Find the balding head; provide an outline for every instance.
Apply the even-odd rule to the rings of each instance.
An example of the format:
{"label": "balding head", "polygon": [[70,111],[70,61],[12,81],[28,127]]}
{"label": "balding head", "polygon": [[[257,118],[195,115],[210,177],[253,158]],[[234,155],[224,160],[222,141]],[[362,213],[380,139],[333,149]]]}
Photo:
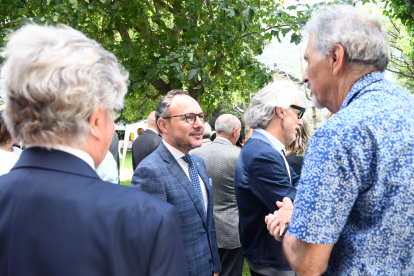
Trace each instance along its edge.
{"label": "balding head", "polygon": [[223,114],[218,117],[215,124],[215,128],[217,137],[220,137],[228,139],[234,146],[235,144],[239,138],[240,134],[241,126],[240,120],[235,116],[231,114]]}
{"label": "balding head", "polygon": [[158,130],[155,119],[155,114],[156,112],[154,111],[150,113],[148,117],[147,127],[152,129],[158,132]]}

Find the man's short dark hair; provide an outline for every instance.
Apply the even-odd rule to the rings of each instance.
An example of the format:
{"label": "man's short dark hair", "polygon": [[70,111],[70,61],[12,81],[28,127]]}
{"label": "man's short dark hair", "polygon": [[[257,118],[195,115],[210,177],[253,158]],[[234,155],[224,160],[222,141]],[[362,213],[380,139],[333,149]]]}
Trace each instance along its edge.
{"label": "man's short dark hair", "polygon": [[155,115],[155,122],[160,133],[162,133],[162,132],[159,128],[157,122],[159,118],[164,118],[168,116],[169,114],[169,107],[171,104],[173,97],[177,95],[186,95],[190,96],[188,92],[177,89],[176,89],[169,91],[166,95],[161,98],[157,105],[157,107]]}

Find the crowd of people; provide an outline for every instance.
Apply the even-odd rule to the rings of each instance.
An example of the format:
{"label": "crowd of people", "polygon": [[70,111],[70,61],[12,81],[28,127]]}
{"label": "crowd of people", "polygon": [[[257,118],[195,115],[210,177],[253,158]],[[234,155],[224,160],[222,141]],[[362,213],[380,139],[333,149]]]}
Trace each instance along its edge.
{"label": "crowd of people", "polygon": [[[254,95],[243,119],[252,131],[245,140],[241,121],[233,114],[221,114],[215,122],[213,139],[206,115],[197,101],[186,92],[178,89],[170,91],[159,100],[156,110],[149,115],[147,130],[141,129],[132,149],[134,173],[129,188],[119,185],[119,161],[114,123],[115,110],[122,109],[128,83],[128,73],[119,63],[114,55],[80,32],[66,26],[43,26],[29,24],[12,33],[2,53],[6,58],[1,71],[7,101],[0,118],[0,203],[2,210],[0,221],[0,275],[114,275],[241,276],[245,259],[253,276],[334,275],[414,275],[414,150],[412,146],[414,135],[414,98],[400,87],[385,79],[383,73],[389,61],[389,42],[377,19],[349,5],[334,5],[314,13],[304,28],[309,38],[304,58],[308,63],[303,79],[311,91],[313,104],[319,108],[326,108],[334,115],[311,135],[303,117],[306,111],[300,99],[298,86],[287,80],[270,83]],[[23,152],[13,146],[16,142],[24,144]]]}

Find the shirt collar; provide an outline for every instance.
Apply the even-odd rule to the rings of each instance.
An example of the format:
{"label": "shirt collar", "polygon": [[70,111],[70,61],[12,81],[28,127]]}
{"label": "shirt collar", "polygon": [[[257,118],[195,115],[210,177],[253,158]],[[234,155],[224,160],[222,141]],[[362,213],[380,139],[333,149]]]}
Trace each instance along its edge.
{"label": "shirt collar", "polygon": [[256,131],[266,136],[272,144],[276,150],[280,151],[285,150],[285,145],[277,139],[272,135],[263,129],[258,128],[253,131]]}
{"label": "shirt collar", "polygon": [[[360,78],[352,87],[345,99],[340,109],[341,110],[347,107],[358,94],[365,88],[375,82],[381,81],[385,78],[382,72],[378,71],[374,71],[374,72],[369,73]],[[363,91],[361,95],[367,92],[369,92],[368,88],[367,90]]]}
{"label": "shirt collar", "polygon": [[31,147],[38,147],[51,149],[58,150],[68,153],[75,156],[79,158],[85,162],[95,170],[94,161],[92,157],[86,152],[82,150],[75,148],[63,145],[42,144],[30,144],[25,146],[28,148]]}
{"label": "shirt collar", "polygon": [[166,142],[167,141],[162,140],[162,141],[166,147],[170,152],[176,160],[177,160],[183,157],[184,156],[186,155],[179,150],[175,148]]}

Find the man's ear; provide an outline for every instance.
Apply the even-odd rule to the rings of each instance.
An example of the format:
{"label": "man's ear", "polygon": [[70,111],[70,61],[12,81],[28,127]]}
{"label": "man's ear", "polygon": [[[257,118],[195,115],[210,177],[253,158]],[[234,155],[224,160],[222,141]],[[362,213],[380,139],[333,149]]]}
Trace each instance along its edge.
{"label": "man's ear", "polygon": [[166,119],[159,118],[157,121],[157,124],[162,133],[168,133],[168,131]]}
{"label": "man's ear", "polygon": [[104,137],[104,131],[106,114],[106,110],[104,108],[100,108],[98,109],[93,111],[88,120],[91,131],[91,135],[96,139],[101,141]]}
{"label": "man's ear", "polygon": [[234,140],[237,136],[238,128],[236,127],[237,128],[233,128],[232,133],[232,138],[234,138]]}
{"label": "man's ear", "polygon": [[277,107],[275,108],[276,110],[276,114],[279,118],[283,119],[285,115],[284,113],[286,112],[281,108]]}
{"label": "man's ear", "polygon": [[332,65],[332,73],[334,76],[338,75],[341,70],[345,68],[345,51],[342,45],[338,44],[334,44],[331,51]]}

